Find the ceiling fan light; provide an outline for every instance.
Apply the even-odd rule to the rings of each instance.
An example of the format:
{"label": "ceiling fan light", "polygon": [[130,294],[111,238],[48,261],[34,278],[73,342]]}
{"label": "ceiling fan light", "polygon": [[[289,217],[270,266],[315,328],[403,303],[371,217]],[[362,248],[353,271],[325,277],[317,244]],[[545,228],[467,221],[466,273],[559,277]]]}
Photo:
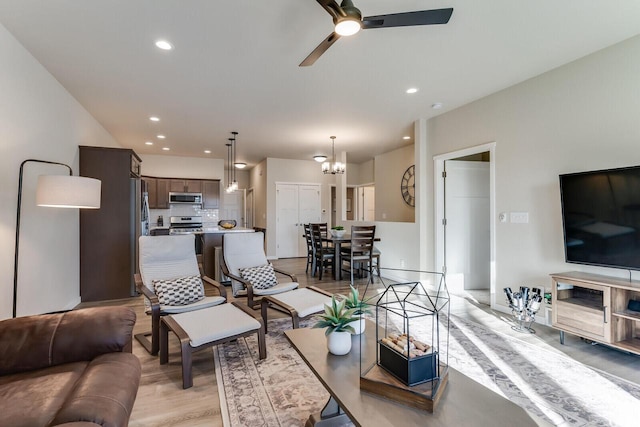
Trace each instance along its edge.
{"label": "ceiling fan light", "polygon": [[325,162],[327,159],[327,157],[323,155],[317,155],[313,157],[314,160],[319,163]]}
{"label": "ceiling fan light", "polygon": [[341,19],[336,23],[335,28],[335,32],[341,36],[350,36],[355,34],[359,32],[361,28],[361,21],[356,18],[347,16],[347,17]]}

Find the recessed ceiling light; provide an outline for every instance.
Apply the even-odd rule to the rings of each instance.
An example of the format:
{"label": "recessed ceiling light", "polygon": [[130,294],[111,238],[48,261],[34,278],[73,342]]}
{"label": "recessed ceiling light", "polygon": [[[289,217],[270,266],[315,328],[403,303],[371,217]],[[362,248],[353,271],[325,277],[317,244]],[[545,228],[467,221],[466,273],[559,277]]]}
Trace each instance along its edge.
{"label": "recessed ceiling light", "polygon": [[238,162],[234,163],[235,168],[240,169],[244,169],[247,165],[246,163],[242,162]]}
{"label": "recessed ceiling light", "polygon": [[145,144],[150,146],[154,144],[154,143],[150,141],[146,141],[148,142],[145,142]]}
{"label": "recessed ceiling light", "polygon": [[162,150],[167,151],[171,150],[170,149],[169,147],[163,147]]}
{"label": "recessed ceiling light", "polygon": [[209,154],[211,153],[211,150],[204,150],[204,153]]}
{"label": "recessed ceiling light", "polygon": [[403,136],[403,140],[408,140],[412,138],[409,136]]}
{"label": "recessed ceiling light", "polygon": [[406,90],[406,93],[409,94],[413,94],[419,91],[418,90],[417,88],[410,88]]}
{"label": "recessed ceiling light", "polygon": [[157,138],[161,139],[165,139],[166,138],[165,135],[163,135],[159,134],[158,136],[157,134]]}
{"label": "recessed ceiling light", "polygon": [[155,116],[151,116],[150,118],[149,116],[149,120],[153,121],[154,122],[159,122],[160,120],[159,118]]}
{"label": "recessed ceiling light", "polygon": [[173,48],[172,44],[165,40],[159,40],[155,42],[156,47],[163,50],[172,50]]}
{"label": "recessed ceiling light", "polygon": [[316,162],[321,163],[327,160],[327,157],[323,155],[317,155],[313,157]]}
{"label": "recessed ceiling light", "polygon": [[434,109],[441,109],[443,106],[443,104],[438,102],[439,103],[436,103],[432,104],[431,108]]}

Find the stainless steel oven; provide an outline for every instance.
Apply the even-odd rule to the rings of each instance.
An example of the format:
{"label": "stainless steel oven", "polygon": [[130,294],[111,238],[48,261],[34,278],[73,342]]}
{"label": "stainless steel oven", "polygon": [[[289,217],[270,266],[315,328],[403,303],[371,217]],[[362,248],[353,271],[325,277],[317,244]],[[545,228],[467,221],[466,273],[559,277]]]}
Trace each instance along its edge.
{"label": "stainless steel oven", "polygon": [[200,255],[202,254],[203,240],[203,231],[202,216],[171,216],[170,219],[169,235],[184,234],[195,234],[195,246],[196,254]]}

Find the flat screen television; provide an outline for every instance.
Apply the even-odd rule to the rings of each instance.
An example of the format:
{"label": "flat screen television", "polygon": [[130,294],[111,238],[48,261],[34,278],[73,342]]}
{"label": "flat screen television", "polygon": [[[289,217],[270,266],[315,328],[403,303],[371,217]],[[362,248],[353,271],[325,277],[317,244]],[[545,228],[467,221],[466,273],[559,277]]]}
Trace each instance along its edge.
{"label": "flat screen television", "polygon": [[559,175],[566,262],[636,270],[640,270],[640,166]]}

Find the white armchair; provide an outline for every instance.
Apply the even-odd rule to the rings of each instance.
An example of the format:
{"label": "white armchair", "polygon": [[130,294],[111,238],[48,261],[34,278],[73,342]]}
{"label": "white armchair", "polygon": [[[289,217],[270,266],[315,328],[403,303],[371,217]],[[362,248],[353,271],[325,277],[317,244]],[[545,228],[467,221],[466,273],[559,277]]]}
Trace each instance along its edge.
{"label": "white armchair", "polygon": [[[221,284],[208,277],[201,275],[196,258],[194,235],[185,235],[157,236],[140,236],[139,241],[139,262],[140,274],[135,274],[135,281],[138,292],[144,295],[147,314],[151,315],[152,323],[152,331],[136,334],[135,337],[152,356],[158,354],[159,348],[160,317],[164,315],[181,313],[210,307],[226,302],[226,290]],[[217,288],[219,296],[205,296],[203,284],[208,284]],[[197,280],[184,280],[192,277],[201,278],[203,285],[198,286]]]}
{"label": "white armchair", "polygon": [[315,287],[299,288],[295,275],[273,267],[273,271],[289,277],[291,281],[285,281],[281,282],[276,278],[274,285],[272,281],[268,287],[258,286],[257,281],[265,282],[263,275],[256,280],[251,280],[242,276],[247,276],[246,271],[266,266],[268,262],[264,249],[264,236],[262,232],[255,232],[251,233],[227,233],[223,236],[222,249],[223,255],[221,265],[224,274],[232,280],[233,294],[237,296],[246,295],[249,307],[256,309],[260,307],[265,330],[267,330],[267,312],[269,307],[286,313],[291,316],[294,328],[299,327],[299,319],[324,311],[324,305],[331,303],[331,294]]}
{"label": "white armchair", "polygon": [[295,275],[274,267],[274,272],[289,277],[290,281],[282,281],[278,280],[276,285],[267,288],[261,289],[253,282],[242,277],[241,270],[254,267],[264,266],[269,264],[264,251],[264,234],[260,232],[236,233],[238,232],[224,233],[222,244],[222,258],[221,267],[224,274],[231,279],[233,297],[247,295],[247,305],[252,308],[257,309],[261,303],[257,297],[282,293],[295,289],[299,286]]}

